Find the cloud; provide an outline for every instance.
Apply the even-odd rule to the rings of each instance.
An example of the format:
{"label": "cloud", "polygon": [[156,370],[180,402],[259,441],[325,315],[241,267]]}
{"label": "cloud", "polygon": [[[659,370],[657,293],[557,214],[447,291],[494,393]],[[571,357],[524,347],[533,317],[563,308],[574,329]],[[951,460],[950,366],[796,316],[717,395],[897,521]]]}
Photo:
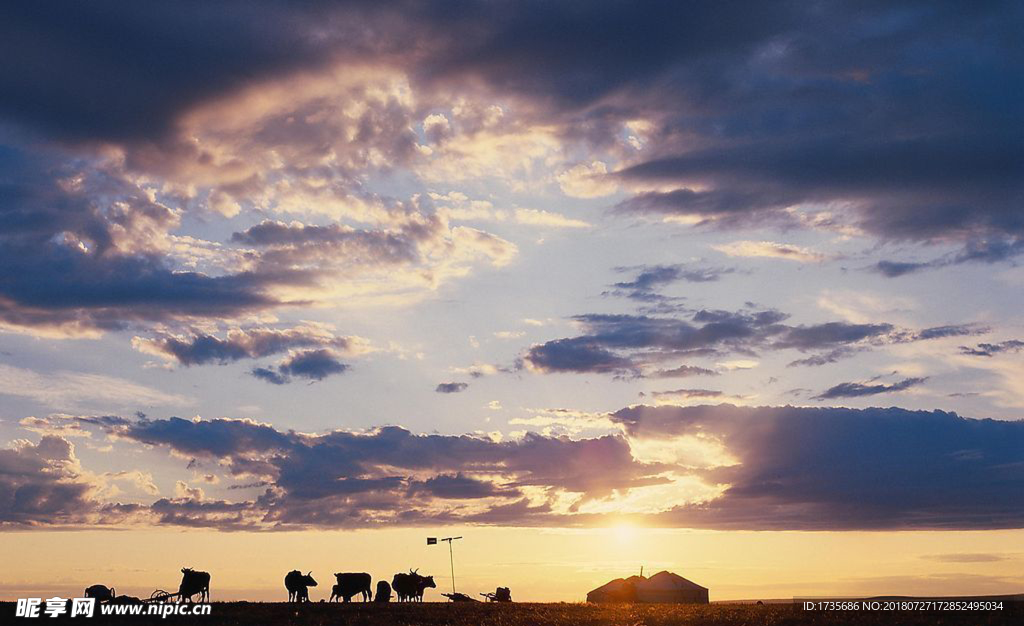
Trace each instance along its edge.
{"label": "cloud", "polygon": [[[746,1],[725,20],[719,8],[660,2],[639,13],[629,2],[613,2],[599,9],[529,3],[498,6],[472,3],[456,18],[431,1],[399,11],[373,3],[299,4],[263,0],[256,5],[194,3],[175,11],[147,10],[121,2],[115,12],[70,3],[55,13],[11,8],[0,37],[12,68],[0,74],[2,91],[14,94],[0,111],[15,124],[58,140],[138,144],[167,140],[197,109],[296,75],[307,78],[337,63],[353,72],[384,57],[421,101],[441,93],[493,96],[529,112],[530,140],[521,143],[543,154],[553,142],[579,140],[601,149],[602,157],[559,167],[556,181],[571,195],[607,195],[615,182],[647,192],[634,198],[633,210],[695,215],[712,221],[740,215],[757,221],[808,205],[842,207],[864,230],[884,239],[964,241],[984,235],[1020,237],[1020,133],[1011,132],[1020,61],[1010,45],[1021,17],[1006,1],[962,6],[899,2],[865,8],[836,4],[821,10],[797,4],[777,8]],[[503,107],[466,98],[446,107],[415,106],[400,95],[371,107],[346,110],[357,122],[337,136],[380,139],[362,153],[362,162],[402,160],[433,151],[464,155],[438,174],[475,176],[484,170],[472,155],[534,154],[486,131],[504,123]],[[323,119],[307,113],[300,89],[290,89],[294,104],[261,128],[270,145],[290,118],[295,133],[311,135],[307,150],[284,155],[285,162],[314,161]],[[82,22],[95,25],[95,32],[122,33],[101,43],[60,36]],[[258,97],[234,113],[247,124]],[[243,162],[216,162],[221,170],[245,170]],[[176,52],[168,55],[165,42],[174,39]],[[474,37],[450,37],[452,31],[473,33]],[[133,71],[140,59],[151,72]],[[218,207],[236,203],[218,195]],[[418,146],[420,128],[428,145]]]}
{"label": "cloud", "polygon": [[256,378],[275,385],[283,385],[291,381],[288,377],[276,371],[275,369],[266,367],[256,367],[251,370],[250,374]]}
{"label": "cloud", "polygon": [[804,366],[821,366],[837,362],[843,359],[848,358],[862,351],[863,349],[846,347],[840,347],[830,351],[795,360],[789,363],[787,367]]}
{"label": "cloud", "polygon": [[[615,492],[661,483],[659,465],[635,461],[626,440],[615,434],[582,440],[528,434],[516,440],[498,441],[474,436],[416,435],[396,426],[360,433],[334,431],[320,436],[281,431],[249,420],[171,420],[108,420],[103,427],[111,436],[172,450],[180,456],[216,460],[230,475],[256,477],[270,482],[267,491],[256,500],[240,502],[203,501],[208,507],[172,500],[160,500],[150,507],[162,523],[232,528],[237,524],[295,526],[355,527],[385,524],[408,524],[463,520],[484,522],[529,492],[530,510],[523,510],[517,521],[528,524],[534,512],[551,512],[555,495],[565,493],[571,501],[605,497]],[[477,502],[467,509],[467,501]]]}
{"label": "cloud", "polygon": [[1024,238],[1016,237],[991,237],[993,238],[969,239],[961,251],[924,262],[917,262],[882,260],[876,263],[872,268],[877,272],[889,278],[893,278],[925,270],[959,265],[974,262],[991,264],[1006,261],[1024,253]]}
{"label": "cloud", "polygon": [[891,384],[875,383],[844,382],[829,388],[813,398],[819,400],[868,396],[902,391],[924,383],[928,378],[910,377]]}
{"label": "cloud", "polygon": [[997,343],[978,343],[975,347],[963,346],[960,347],[960,353],[966,355],[988,357],[994,356],[996,354],[1006,352],[1017,352],[1024,348],[1024,341],[1016,340],[1007,340]]}
{"label": "cloud", "polygon": [[733,268],[701,267],[690,265],[676,264],[674,265],[656,265],[615,268],[617,272],[636,272],[635,279],[628,281],[622,281],[612,284],[613,289],[602,294],[606,295],[624,297],[640,302],[656,305],[651,311],[671,311],[674,307],[669,303],[684,299],[664,295],[658,292],[661,288],[677,282],[704,283],[718,281],[723,275],[735,272]]}
{"label": "cloud", "polygon": [[339,337],[334,335],[331,328],[321,324],[305,323],[294,327],[281,329],[265,327],[229,328],[224,338],[201,332],[187,335],[160,334],[154,339],[134,337],[132,343],[137,350],[170,359],[186,366],[214,363],[222,364],[243,359],[255,359],[285,352],[291,349],[321,346],[348,353],[359,353],[369,350],[368,342],[358,337]]}
{"label": "cloud", "polygon": [[37,445],[22,441],[13,448],[0,450],[0,522],[29,523],[49,523],[77,519],[82,510],[91,509],[93,504],[89,498],[90,486],[74,480],[79,476],[80,465],[74,454],[73,444],[57,436],[44,436]]}
{"label": "cloud", "polygon": [[0,394],[25,398],[57,410],[73,410],[98,407],[130,410],[155,406],[186,406],[194,403],[191,398],[161,391],[120,378],[98,374],[64,371],[46,373],[0,364]]}
{"label": "cloud", "polygon": [[446,383],[440,383],[435,387],[435,392],[444,394],[459,393],[466,390],[469,386],[469,384],[464,382],[450,382]]}
{"label": "cloud", "polygon": [[682,365],[670,369],[658,370],[647,375],[652,378],[671,378],[695,376],[718,376],[720,373],[711,369],[688,365]]}
{"label": "cloud", "polygon": [[628,358],[619,356],[601,346],[600,342],[586,337],[578,337],[554,340],[531,347],[527,353],[525,360],[530,368],[542,372],[610,373],[627,371],[635,368],[634,362]]}
{"label": "cloud", "polygon": [[537,226],[542,226],[554,228],[571,228],[575,229],[586,228],[591,228],[590,224],[584,221],[570,218],[557,213],[535,209],[524,209],[520,208],[515,210],[515,218],[518,223]]}
{"label": "cloud", "polygon": [[562,191],[568,196],[580,198],[595,198],[610,195],[618,191],[618,182],[612,177],[608,176],[607,164],[600,161],[594,161],[590,163],[581,163],[573,166],[558,174],[556,178]]}
{"label": "cloud", "polygon": [[258,379],[277,385],[287,384],[294,378],[304,378],[310,381],[320,381],[329,376],[343,373],[348,370],[350,366],[341,362],[333,351],[325,348],[293,352],[274,368],[259,367],[252,369],[251,374]]}
{"label": "cloud", "polygon": [[[550,435],[533,433],[502,440],[476,435],[418,435],[395,425],[356,433],[338,430],[314,435],[285,431],[250,420],[211,419],[129,419],[114,417],[62,417],[128,445],[132,442],[213,466],[243,487],[263,489],[258,496],[231,502],[212,498],[181,481],[175,498],[162,498],[149,505],[127,505],[80,498],[88,478],[65,439],[45,435],[38,447],[25,443],[0,453],[0,487],[26,480],[52,480],[39,463],[60,469],[52,479],[83,485],[50,501],[51,514],[42,505],[22,510],[18,523],[61,524],[70,519],[97,525],[124,522],[237,529],[405,526],[442,523],[571,526],[607,523],[607,514],[629,514],[649,526],[762,530],[835,530],[1020,528],[1024,521],[1024,506],[1004,495],[1024,485],[1024,426],[1020,422],[966,419],[948,412],[874,409],[721,406],[632,406],[610,414],[591,414],[565,409],[540,409],[520,423],[552,430]],[[614,432],[576,440],[557,433],[608,430]],[[79,505],[80,517],[73,517],[60,503]]]}
{"label": "cloud", "polygon": [[827,258],[824,254],[799,246],[768,241],[738,241],[733,243],[712,245],[712,248],[732,257],[754,257],[777,258],[801,262],[821,262]]}
{"label": "cloud", "polygon": [[807,365],[827,363],[855,350],[979,331],[973,326],[949,326],[921,331],[901,330],[889,323],[870,323],[828,322],[810,325],[790,325],[783,323],[789,316],[775,309],[728,311],[703,309],[690,314],[688,318],[622,314],[612,315],[593,314],[577,315],[572,318],[581,329],[580,336],[553,340],[531,346],[523,356],[523,363],[532,370],[542,372],[610,373],[618,375],[664,377],[674,374],[705,374],[711,370],[686,363],[665,367],[666,362],[733,354],[753,355],[758,350],[793,350],[822,353],[793,363]]}
{"label": "cloud", "polygon": [[702,471],[704,479],[727,484],[720,497],[703,503],[682,505],[657,516],[660,524],[721,529],[790,530],[1019,528],[1024,522],[1024,505],[1006,500],[1006,490],[1023,483],[1024,422],[966,419],[951,413],[872,408],[864,409],[777,407],[740,407],[720,405],[691,407],[631,407],[612,414],[612,419],[623,426],[628,437],[655,441],[696,435],[716,438],[739,463]]}
{"label": "cloud", "polygon": [[428,494],[435,497],[447,499],[475,499],[499,496],[517,496],[521,495],[518,489],[502,489],[490,482],[474,479],[459,473],[455,474],[441,474],[420,482],[413,482],[409,487],[409,495]]}
{"label": "cloud", "polygon": [[539,209],[517,208],[509,210],[495,209],[493,203],[487,200],[472,200],[466,194],[456,191],[452,191],[446,194],[441,194],[434,192],[427,194],[431,201],[437,205],[437,211],[450,220],[472,221],[512,222],[523,225],[550,228],[570,228],[575,229],[590,228],[591,224],[585,221],[571,218],[559,213]]}

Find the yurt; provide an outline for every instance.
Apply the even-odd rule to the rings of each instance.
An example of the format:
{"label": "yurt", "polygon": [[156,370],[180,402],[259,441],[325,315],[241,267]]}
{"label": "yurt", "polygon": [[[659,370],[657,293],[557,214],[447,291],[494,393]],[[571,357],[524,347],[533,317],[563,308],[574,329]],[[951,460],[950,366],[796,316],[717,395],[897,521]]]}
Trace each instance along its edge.
{"label": "yurt", "polygon": [[709,602],[709,590],[679,575],[666,571],[662,571],[648,578],[637,576],[613,580],[587,594],[587,601],[597,603],[618,603],[631,602],[654,603],[684,603],[705,604]]}

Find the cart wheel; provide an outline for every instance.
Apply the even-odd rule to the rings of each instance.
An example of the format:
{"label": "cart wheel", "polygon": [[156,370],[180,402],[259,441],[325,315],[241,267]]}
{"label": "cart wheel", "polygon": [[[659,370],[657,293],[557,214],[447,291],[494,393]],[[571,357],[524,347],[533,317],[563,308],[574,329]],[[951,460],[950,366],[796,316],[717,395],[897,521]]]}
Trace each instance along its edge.
{"label": "cart wheel", "polygon": [[153,600],[161,599],[166,596],[170,595],[169,593],[163,590],[158,589],[151,594],[150,599]]}

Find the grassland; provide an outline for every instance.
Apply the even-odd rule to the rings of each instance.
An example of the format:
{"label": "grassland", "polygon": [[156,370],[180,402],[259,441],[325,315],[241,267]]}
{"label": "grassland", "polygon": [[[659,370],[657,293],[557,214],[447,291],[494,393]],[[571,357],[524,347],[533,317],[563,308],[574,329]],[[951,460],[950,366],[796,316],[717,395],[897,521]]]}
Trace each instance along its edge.
{"label": "grassland", "polygon": [[839,624],[856,626],[889,625],[925,626],[934,624],[983,626],[1024,623],[1024,604],[1009,604],[1001,611],[977,612],[816,612],[804,611],[792,605],[742,605],[738,604],[686,605],[597,605],[553,603],[549,604],[454,604],[440,603],[375,605],[310,603],[300,606],[277,603],[234,603],[213,603],[211,616],[161,618],[157,616],[96,617],[16,619],[14,603],[0,603],[0,623],[9,624],[79,624],[86,626],[112,623],[142,626],[153,624],[171,625],[342,626],[803,626],[821,626]]}

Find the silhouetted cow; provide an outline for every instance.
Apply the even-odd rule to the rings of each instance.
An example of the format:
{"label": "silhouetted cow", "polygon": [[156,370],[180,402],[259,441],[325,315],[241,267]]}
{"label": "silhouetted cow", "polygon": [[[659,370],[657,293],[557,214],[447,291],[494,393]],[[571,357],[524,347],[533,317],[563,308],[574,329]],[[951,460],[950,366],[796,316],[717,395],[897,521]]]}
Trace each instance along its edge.
{"label": "silhouetted cow", "polygon": [[200,595],[200,602],[209,602],[209,587],[211,578],[209,573],[201,571],[197,571],[191,568],[182,568],[181,572],[183,575],[178,592],[179,601],[184,602],[191,602],[196,593]]}
{"label": "silhouetted cow", "polygon": [[393,577],[392,586],[397,596],[398,602],[418,601],[422,602],[424,592],[426,588],[437,588],[432,576],[421,576],[415,570],[411,570],[409,574],[401,573],[397,574]]}
{"label": "silhouetted cow", "polygon": [[337,584],[333,586],[332,601],[340,599],[347,603],[350,602],[352,597],[361,593],[363,601],[370,601],[372,594],[371,586],[372,580],[370,574],[366,573],[335,573]]}
{"label": "silhouetted cow", "polygon": [[114,588],[107,588],[105,585],[97,584],[89,587],[84,590],[84,597],[89,598],[96,598],[97,603],[106,601],[109,602],[115,598],[115,592]]}
{"label": "silhouetted cow", "polygon": [[376,584],[376,594],[373,601],[376,603],[386,603],[390,602],[392,591],[391,587],[388,582],[381,580]]}
{"label": "silhouetted cow", "polygon": [[308,587],[315,587],[319,585],[312,577],[310,572],[304,575],[299,570],[293,570],[288,573],[284,579],[284,583],[289,594],[288,602],[298,602],[309,601],[308,591]]}

